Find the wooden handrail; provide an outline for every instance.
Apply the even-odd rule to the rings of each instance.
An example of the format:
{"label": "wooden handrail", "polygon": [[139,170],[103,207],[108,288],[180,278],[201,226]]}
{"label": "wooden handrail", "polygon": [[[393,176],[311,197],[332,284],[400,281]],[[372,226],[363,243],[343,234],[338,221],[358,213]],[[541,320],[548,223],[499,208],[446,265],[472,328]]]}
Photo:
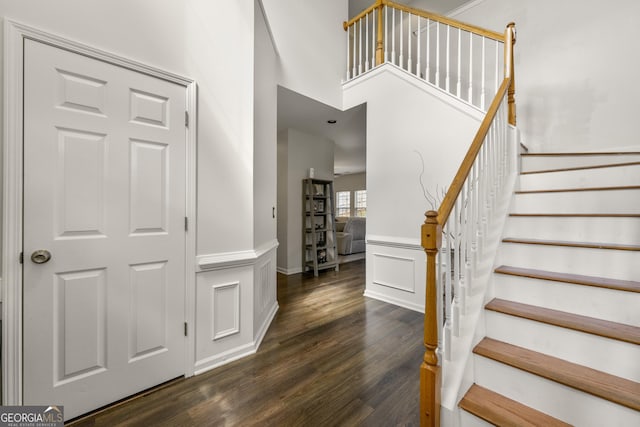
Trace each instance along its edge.
{"label": "wooden handrail", "polygon": [[437,21],[467,31],[498,41],[504,42],[505,38],[504,34],[489,30],[441,15],[407,6],[387,0],[377,0],[376,2],[348,21],[343,22],[343,27],[345,31],[356,22],[369,14],[376,8],[386,5],[393,8],[432,20]]}
{"label": "wooden handrail", "polygon": [[503,81],[491,104],[489,109],[476,134],[471,145],[460,166],[438,210],[437,219],[437,223],[442,226],[445,225],[454,206],[457,198],[480,150],[495,116],[512,81],[510,77],[506,77]]}
{"label": "wooden handrail", "polygon": [[504,34],[489,30],[441,15],[435,13],[429,12],[403,5],[389,1],[385,1],[386,5],[403,11],[439,22],[464,30],[495,40],[503,42],[505,41]]}
{"label": "wooden handrail", "polygon": [[376,0],[376,2],[361,12],[353,18],[348,21],[343,22],[343,27],[345,31],[352,25],[359,20],[363,18],[373,11],[376,8],[387,3],[386,0]]}

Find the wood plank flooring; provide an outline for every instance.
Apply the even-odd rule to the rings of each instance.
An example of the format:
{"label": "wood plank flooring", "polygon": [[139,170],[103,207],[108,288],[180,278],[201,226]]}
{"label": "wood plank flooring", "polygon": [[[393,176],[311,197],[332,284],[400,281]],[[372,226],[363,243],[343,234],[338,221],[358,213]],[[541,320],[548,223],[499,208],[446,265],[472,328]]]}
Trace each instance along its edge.
{"label": "wood plank flooring", "polygon": [[419,368],[424,350],[422,344],[422,314],[364,297],[365,265],[363,260],[341,265],[340,272],[326,271],[316,278],[311,275],[278,276],[278,298],[280,309],[256,354],[195,377],[177,380],[159,389],[77,420],[70,424],[77,427],[104,426],[348,426],[419,426]]}

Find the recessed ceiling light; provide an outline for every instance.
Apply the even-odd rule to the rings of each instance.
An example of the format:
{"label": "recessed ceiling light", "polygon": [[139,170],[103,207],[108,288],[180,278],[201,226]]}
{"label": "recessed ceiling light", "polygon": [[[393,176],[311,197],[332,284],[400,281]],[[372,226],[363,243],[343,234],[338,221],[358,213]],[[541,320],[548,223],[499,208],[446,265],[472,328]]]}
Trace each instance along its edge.
{"label": "recessed ceiling light", "polygon": [[332,119],[331,120],[327,120],[327,123],[332,124],[336,124],[337,122],[336,120]]}

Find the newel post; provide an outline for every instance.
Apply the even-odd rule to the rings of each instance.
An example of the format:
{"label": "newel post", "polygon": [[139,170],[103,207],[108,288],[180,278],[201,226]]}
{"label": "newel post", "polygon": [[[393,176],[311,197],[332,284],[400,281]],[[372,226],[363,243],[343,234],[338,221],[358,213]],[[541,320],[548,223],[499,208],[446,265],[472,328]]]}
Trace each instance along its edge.
{"label": "newel post", "polygon": [[424,326],[424,339],[425,353],[420,369],[420,418],[421,426],[440,427],[440,403],[441,373],[438,364],[437,348],[438,343],[436,268],[436,257],[441,244],[442,229],[437,219],[437,211],[430,210],[425,214],[426,218],[421,228],[421,243],[426,253],[427,258],[426,265],[426,292]]}
{"label": "newel post", "polygon": [[514,55],[514,46],[516,42],[516,34],[515,23],[508,23],[505,33],[505,70],[511,78],[511,81],[508,90],[508,121],[512,126],[516,126],[516,116],[515,93],[515,78]]}
{"label": "newel post", "polygon": [[381,65],[384,61],[384,43],[383,20],[383,10],[387,0],[377,0],[376,8],[378,9],[377,31],[376,46],[375,57],[376,65]]}

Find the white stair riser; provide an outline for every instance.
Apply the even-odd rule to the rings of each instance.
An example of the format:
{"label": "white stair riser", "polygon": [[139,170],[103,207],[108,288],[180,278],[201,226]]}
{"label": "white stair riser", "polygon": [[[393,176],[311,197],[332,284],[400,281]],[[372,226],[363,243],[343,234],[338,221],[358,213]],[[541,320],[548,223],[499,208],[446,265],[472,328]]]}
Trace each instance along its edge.
{"label": "white stair riser", "polygon": [[640,366],[637,362],[640,358],[640,346],[594,335],[487,310],[486,314],[487,336],[505,342],[562,359],[610,374],[638,382],[640,381]]}
{"label": "white stair riser", "polygon": [[637,190],[582,191],[576,192],[542,193],[515,194],[511,208],[511,213],[601,213],[640,213],[640,189]]}
{"label": "white stair riser", "polygon": [[588,166],[625,163],[636,162],[640,162],[640,154],[628,154],[624,155],[599,155],[577,156],[522,156],[522,172],[555,169],[570,168]]}
{"label": "white stair riser", "polygon": [[640,293],[621,291],[596,287],[499,274],[495,274],[493,283],[496,298],[567,312],[640,327]]}
{"label": "white stair riser", "polygon": [[540,190],[601,187],[624,186],[640,185],[640,165],[628,166],[604,168],[532,174],[525,174],[520,176],[520,190],[524,191],[533,190]]}
{"label": "white stair riser", "polygon": [[596,427],[631,426],[638,425],[640,415],[636,411],[563,385],[483,357],[474,354],[474,359],[477,384],[490,389],[511,399],[567,422],[580,427]]}
{"label": "white stair riser", "polygon": [[492,427],[494,424],[489,423],[474,415],[466,411],[461,409],[460,412],[460,427]]}
{"label": "white stair riser", "polygon": [[637,280],[640,276],[640,251],[628,251],[536,245],[508,243],[503,243],[500,247],[497,260],[499,265],[507,265],[515,267],[528,268],[558,272],[571,273],[590,276],[605,277],[624,280]]}
{"label": "white stair riser", "polygon": [[604,242],[622,244],[640,244],[640,218],[582,217],[509,217],[506,222],[503,237],[530,238],[552,240]]}

